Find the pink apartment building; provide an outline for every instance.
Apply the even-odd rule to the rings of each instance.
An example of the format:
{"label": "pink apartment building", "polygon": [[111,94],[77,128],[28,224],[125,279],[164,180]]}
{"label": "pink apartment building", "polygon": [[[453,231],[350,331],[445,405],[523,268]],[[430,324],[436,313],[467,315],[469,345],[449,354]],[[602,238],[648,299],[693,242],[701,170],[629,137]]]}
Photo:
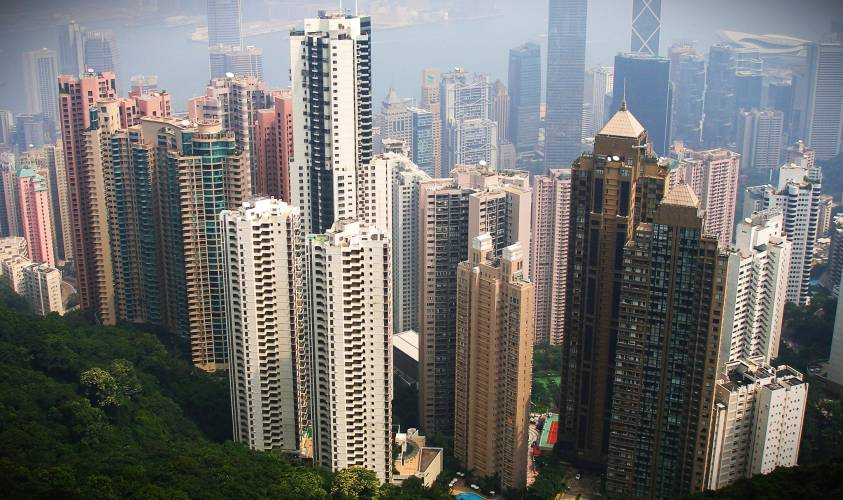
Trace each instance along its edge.
{"label": "pink apartment building", "polygon": [[22,234],[28,244],[30,260],[37,263],[45,263],[51,267],[55,267],[55,255],[53,245],[53,229],[50,210],[49,189],[45,178],[30,169],[22,169],[17,172],[17,190]]}
{"label": "pink apartment building", "polygon": [[537,175],[534,180],[533,203],[533,221],[531,278],[535,286],[535,343],[540,344],[560,345],[564,336],[566,299],[569,232],[569,217],[571,186],[571,169],[549,169],[546,175]]}

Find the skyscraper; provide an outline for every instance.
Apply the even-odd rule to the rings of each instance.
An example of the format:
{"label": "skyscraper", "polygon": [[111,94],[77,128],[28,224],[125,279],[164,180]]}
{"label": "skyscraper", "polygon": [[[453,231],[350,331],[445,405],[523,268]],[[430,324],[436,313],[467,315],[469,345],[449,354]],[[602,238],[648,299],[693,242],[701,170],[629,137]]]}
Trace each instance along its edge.
{"label": "skyscraper", "polygon": [[253,156],[255,167],[255,171],[252,189],[253,194],[271,196],[287,202],[290,198],[290,174],[289,167],[291,158],[293,154],[293,137],[292,101],[290,94],[286,92],[272,92],[270,98],[273,107],[255,110],[254,147]]}
{"label": "skyscraper", "polygon": [[418,291],[420,276],[419,256],[420,202],[421,183],[428,181],[432,178],[417,165],[398,155],[386,154],[383,158],[374,160],[391,164],[392,178],[391,194],[392,198],[392,241],[393,263],[393,290],[394,332],[398,333],[409,330],[417,331],[418,312],[419,308]]}
{"label": "skyscraper", "polygon": [[57,85],[58,69],[58,62],[55,51],[44,48],[40,50],[26,52],[23,57],[23,72],[27,103],[27,112],[32,113],[41,113],[53,129],[57,126],[58,112],[58,89]]}
{"label": "skyscraper", "polygon": [[453,170],[451,179],[435,179],[420,182],[419,201],[419,250],[420,280],[418,287],[418,312],[420,384],[419,393],[419,414],[422,427],[430,432],[452,433],[454,422],[454,392],[456,288],[456,270],[459,263],[467,259],[470,238],[490,232],[496,257],[500,256],[504,247],[519,242],[525,254],[529,255],[530,231],[531,191],[525,187],[526,173],[522,172],[510,178],[484,167],[476,166],[459,166]]}
{"label": "skyscraper", "polygon": [[761,108],[762,104],[763,82],[763,73],[759,70],[737,70],[735,73],[735,102],[737,110],[750,110],[756,108]]}
{"label": "skyscraper", "polygon": [[735,66],[733,50],[728,44],[717,44],[710,47],[706,79],[706,89],[704,110],[705,118],[703,125],[703,137],[706,148],[727,147],[734,138],[735,130],[736,103],[735,88]]}
{"label": "skyscraper", "polygon": [[144,140],[155,146],[156,167],[154,181],[158,192],[159,210],[158,240],[160,248],[163,283],[162,288],[165,324],[171,331],[190,338],[193,364],[205,371],[214,371],[228,368],[227,329],[225,307],[223,252],[219,214],[222,210],[238,208],[248,196],[249,169],[238,150],[234,133],[223,129],[219,122],[211,121],[195,124],[187,120],[148,117],[140,121]]}
{"label": "skyscraper", "polygon": [[615,59],[612,109],[619,109],[621,102],[625,100],[627,108],[634,111],[635,115],[646,129],[654,150],[659,155],[666,155],[670,144],[670,138],[672,111],[672,88],[669,78],[669,59],[640,53],[618,54]]}
{"label": "skyscraper", "polygon": [[84,30],[75,20],[69,23],[61,26],[59,30],[58,37],[60,73],[77,77],[85,73],[84,47],[83,36]]}
{"label": "skyscraper", "polygon": [[661,0],[634,0],[633,5],[632,20],[631,51],[656,56],[659,54],[659,46],[661,15]]}
{"label": "skyscraper", "polygon": [[[294,145],[290,171],[291,175],[290,196],[291,204],[302,208],[306,231],[318,234],[325,233],[338,218],[354,218],[356,207],[356,169],[370,161],[373,153],[372,136],[371,69],[371,22],[369,17],[357,17],[337,11],[320,11],[318,18],[305,20],[304,29],[290,33],[291,86],[293,107]],[[333,68],[329,74],[322,68]]]}
{"label": "skyscraper", "polygon": [[0,152],[0,235],[7,237],[14,236],[21,236],[20,227],[16,183],[16,168],[15,155],[9,152]]}
{"label": "skyscraper", "polygon": [[276,450],[291,452],[299,452],[309,409],[307,395],[310,389],[307,369],[310,360],[307,349],[304,277],[304,235],[299,209],[275,199],[258,199],[244,204],[237,210],[225,210],[220,213],[224,251],[226,292],[225,297],[229,337],[229,361],[234,439],[254,449],[265,451]]}
{"label": "skyscraper", "polygon": [[93,70],[94,73],[113,72],[117,72],[118,60],[118,50],[114,32],[110,30],[103,30],[99,31],[86,31],[84,35],[84,56],[85,66],[87,70]]}
{"label": "skyscraper", "polygon": [[802,135],[807,143],[815,150],[817,159],[824,160],[837,155],[841,149],[841,134],[843,134],[843,46],[839,43],[812,43],[807,45],[808,55],[807,77],[805,84],[807,96],[802,115]]}
{"label": "skyscraper", "polygon": [[526,153],[534,151],[538,143],[540,119],[541,91],[541,54],[539,44],[529,42],[509,50],[508,85],[510,97],[509,139],[515,146],[517,152]]}
{"label": "skyscraper", "polygon": [[[104,324],[114,324],[116,320],[114,301],[113,274],[102,172],[102,147],[100,133],[100,124],[92,121],[92,115],[89,110],[98,100],[116,97],[114,73],[104,73],[99,75],[89,74],[78,77],[63,75],[59,77],[59,99],[62,135],[68,184],[69,218],[74,221],[72,239],[73,254],[81,309],[93,309],[98,320]],[[119,116],[116,123],[101,123],[102,127],[120,127]]]}
{"label": "skyscraper", "polygon": [[716,237],[721,247],[728,247],[732,241],[739,176],[740,156],[731,151],[724,149],[697,151],[684,149],[673,153],[679,157],[679,165],[671,170],[669,179],[671,189],[679,183],[688,184],[699,199],[700,208],[705,214],[703,231],[705,235]]}
{"label": "skyscraper", "polygon": [[241,0],[207,0],[208,43],[209,47],[220,45],[236,47],[242,47],[242,36],[241,31],[242,19]]}
{"label": "skyscraper", "polygon": [[72,229],[68,196],[68,188],[67,173],[62,142],[59,138],[55,145],[44,147],[48,174],[48,182],[51,193],[52,219],[55,236],[55,250],[57,259],[61,261],[73,260]]}
{"label": "skyscraper", "polygon": [[624,270],[620,293],[606,484],[607,493],[611,495],[656,498],[676,498],[705,489],[707,476],[706,464],[716,375],[726,260],[717,250],[717,239],[702,235],[703,220],[698,214],[698,201],[688,185],[680,184],[667,192],[650,222],[640,223],[623,251]]}
{"label": "skyscraper", "polygon": [[647,145],[647,131],[623,105],[595,138],[594,155],[582,155],[572,168],[570,225],[571,236],[568,257],[566,320],[567,328],[564,340],[561,379],[561,400],[558,443],[564,454],[579,462],[600,466],[605,464],[609,429],[609,416],[613,390],[614,343],[618,331],[621,278],[624,267],[621,251],[633,229],[641,222],[650,222],[655,209],[665,190],[667,166],[660,164],[651,147]]}
{"label": "skyscraper", "polygon": [[787,290],[787,301],[799,304],[807,304],[810,300],[810,275],[813,264],[822,180],[822,173],[819,167],[808,168],[795,164],[786,164],[779,169],[779,177],[777,186],[767,185],[747,188],[744,200],[743,217],[750,217],[752,213],[778,207],[782,211],[784,219],[784,231],[787,238],[792,244],[791,262]]}
{"label": "skyscraper", "polygon": [[590,89],[586,87],[586,95],[591,97],[590,101],[585,104],[590,104],[591,118],[591,126],[588,131],[587,137],[593,137],[603,126],[611,115],[610,109],[608,108],[611,104],[613,90],[614,76],[614,68],[610,66],[598,66],[589,70],[586,74],[586,86],[590,85]]}
{"label": "skyscraper", "polygon": [[570,223],[571,169],[549,169],[546,174],[534,177],[531,258],[531,279],[535,285],[535,343],[539,344],[562,345],[565,331],[566,287],[568,268],[569,227]]}
{"label": "skyscraper", "polygon": [[422,74],[421,97],[419,104],[421,108],[430,111],[431,115],[433,148],[432,152],[433,160],[433,169],[430,175],[434,177],[441,177],[448,174],[442,172],[442,159],[441,155],[442,147],[441,137],[442,129],[442,124],[440,114],[440,100],[439,71],[435,69],[425,69]]}
{"label": "skyscraper", "polygon": [[50,210],[50,194],[46,179],[32,170],[24,168],[17,171],[17,198],[20,214],[22,234],[27,242],[30,260],[37,263],[44,263],[51,267],[55,267],[56,263],[53,242],[53,228]]}
{"label": "skyscraper", "polygon": [[390,88],[386,98],[382,103],[382,108],[380,116],[381,136],[382,139],[392,139],[401,140],[410,152],[412,151],[411,143],[412,127],[412,115],[407,106],[404,100],[400,98],[394,88]]}
{"label": "skyscraper", "polygon": [[486,477],[499,477],[500,489],[520,491],[526,487],[528,453],[529,407],[532,363],[534,286],[526,277],[526,257],[518,243],[504,248],[500,257],[496,257],[492,237],[485,233],[472,239],[468,260],[461,263],[457,270],[456,375],[454,454],[464,467]]}
{"label": "skyscraper", "polygon": [[439,130],[439,126],[434,122],[434,117],[439,115],[422,108],[412,107],[408,109],[412,113],[411,120],[411,133],[410,156],[412,161],[421,169],[429,175],[433,177],[435,170],[435,158],[439,157],[436,151],[436,144],[434,131]]}
{"label": "skyscraper", "polygon": [[743,479],[759,474],[768,474],[778,467],[793,467],[797,465],[804,420],[808,399],[808,386],[801,373],[786,365],[775,367],[746,360],[729,363],[726,373],[718,380],[715,390],[716,403],[712,432],[712,442],[708,479],[706,489],[716,490]]}
{"label": "skyscraper", "polygon": [[511,98],[507,87],[502,81],[498,80],[493,84],[491,107],[489,118],[497,124],[497,134],[496,138],[498,145],[510,144],[509,132],[511,115]]}
{"label": "skyscraper", "polygon": [[440,91],[440,117],[442,122],[441,135],[443,176],[458,164],[476,164],[482,160],[493,166],[493,161],[497,159],[497,124],[490,119],[493,98],[491,82],[486,74],[468,73],[459,67],[453,71],[442,75]]}
{"label": "skyscraper", "polygon": [[729,249],[720,358],[721,367],[729,362],[753,359],[769,363],[778,356],[783,314],[785,307],[792,243],[785,238],[783,217],[780,210],[774,209],[756,213],[738,223],[734,245]]}
{"label": "skyscraper", "polygon": [[545,164],[547,168],[556,168],[568,166],[581,153],[581,131],[586,34],[587,0],[549,0],[549,12],[546,96],[545,133]]}
{"label": "skyscraper", "polygon": [[676,56],[676,62],[671,61],[671,72],[676,74],[672,126],[673,124],[673,140],[681,140],[686,146],[694,148],[701,146],[702,136],[703,108],[705,88],[705,59],[693,49],[689,51]]}
{"label": "skyscraper", "polygon": [[364,467],[374,472],[381,482],[389,481],[392,474],[392,438],[391,415],[392,387],[392,337],[391,312],[392,296],[391,245],[389,236],[379,229],[338,218],[333,228],[323,235],[309,235],[307,242],[307,277],[310,343],[312,354],[312,407],[314,460],[333,471],[355,466]]}
{"label": "skyscraper", "polygon": [[744,168],[764,172],[770,172],[781,165],[781,158],[783,134],[784,115],[781,111],[753,109],[749,111],[740,111],[737,118],[736,151],[742,156]]}

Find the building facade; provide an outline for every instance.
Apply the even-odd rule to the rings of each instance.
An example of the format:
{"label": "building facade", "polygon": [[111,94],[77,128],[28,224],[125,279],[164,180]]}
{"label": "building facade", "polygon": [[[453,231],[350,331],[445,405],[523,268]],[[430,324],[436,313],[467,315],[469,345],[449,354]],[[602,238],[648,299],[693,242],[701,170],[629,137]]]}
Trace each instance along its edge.
{"label": "building facade", "polygon": [[305,258],[304,234],[299,209],[276,199],[258,199],[244,204],[237,210],[225,210],[220,213],[224,250],[226,291],[225,296],[228,327],[228,352],[234,440],[257,450],[295,452],[300,450],[309,412],[309,357],[306,325],[304,268]]}
{"label": "building facade", "polygon": [[392,283],[390,243],[389,235],[379,229],[340,219],[326,234],[309,236],[307,242],[307,280],[312,376],[312,411],[314,460],[333,471],[355,466],[364,467],[374,472],[381,483],[389,481],[392,474],[392,438],[391,415],[392,389]]}
{"label": "building facade", "polygon": [[705,457],[708,450],[721,321],[723,312],[723,283],[727,262],[718,252],[718,240],[703,235],[703,220],[698,214],[698,201],[688,185],[680,184],[667,192],[650,223],[640,223],[623,251],[624,271],[620,299],[606,482],[607,493],[611,495],[656,498],[675,498],[705,490],[707,477]]}
{"label": "building facade", "polygon": [[783,217],[780,210],[775,209],[756,213],[739,222],[733,246],[729,249],[723,324],[721,339],[720,365],[724,365],[729,362],[752,359],[767,363],[778,357],[783,314],[786,302],[792,243],[785,238]]}
{"label": "building facade", "polygon": [[371,68],[371,22],[369,17],[356,17],[337,11],[321,11],[318,18],[305,20],[303,31],[290,32],[291,85],[294,148],[290,168],[291,175],[290,202],[302,208],[306,230],[315,234],[325,233],[336,219],[356,217],[355,178],[357,168],[370,162],[373,153],[372,136]]}
{"label": "building facade", "polygon": [[784,117],[781,111],[753,109],[749,111],[742,111],[738,112],[736,135],[736,150],[742,157],[745,169],[759,170],[768,172],[778,168],[781,164]]}
{"label": "building facade", "polygon": [[670,144],[670,139],[673,99],[672,86],[670,82],[669,59],[642,53],[626,53],[615,56],[612,110],[620,109],[621,102],[625,101],[627,106],[646,129],[653,148],[658,155],[666,155]]}
{"label": "building facade", "polygon": [[621,280],[624,264],[621,251],[633,229],[641,222],[649,222],[666,188],[667,165],[659,162],[648,142],[647,131],[623,105],[595,138],[594,154],[581,156],[571,169],[570,240],[568,255],[567,297],[561,378],[561,403],[557,444],[564,454],[577,462],[598,467],[605,466],[614,375],[614,343],[618,330]]}
{"label": "building facade", "polygon": [[673,153],[678,159],[679,163],[677,167],[671,170],[669,180],[671,188],[680,183],[688,184],[700,200],[700,209],[705,213],[704,228],[705,234],[715,236],[723,247],[728,247],[733,239],[734,225],[741,156],[726,149],[699,151],[675,147]]}
{"label": "building facade", "polygon": [[810,300],[810,275],[813,264],[821,191],[822,175],[820,167],[807,168],[796,164],[786,164],[779,169],[779,177],[777,186],[767,185],[747,188],[744,199],[743,217],[750,217],[754,212],[775,208],[781,209],[784,219],[784,231],[787,238],[792,244],[791,260],[787,291],[787,301],[799,304],[807,304]]}
{"label": "building facade", "polygon": [[802,137],[816,152],[817,159],[824,160],[835,156],[841,151],[841,137],[843,137],[843,114],[840,109],[843,100],[843,47],[840,43],[811,43],[807,45],[808,64],[805,85],[807,95],[802,114]]}
{"label": "building facade", "polygon": [[538,145],[540,121],[541,89],[541,52],[539,44],[529,42],[509,50],[508,85],[510,100],[510,113],[508,137],[510,141],[514,145],[517,152],[528,153],[534,151]]}
{"label": "building facade", "polygon": [[767,364],[758,364],[746,361],[738,361],[729,364],[725,373],[718,381],[715,390],[715,414],[713,426],[709,476],[706,489],[718,490],[742,479],[759,474],[768,474],[778,467],[795,467],[797,463],[807,401],[808,384],[804,382],[802,374],[788,366],[771,367]]}
{"label": "building facade", "polygon": [[62,275],[59,270],[44,263],[33,263],[23,268],[24,294],[30,305],[32,313],[41,316],[46,316],[51,313],[63,315],[65,311],[61,293]]}
{"label": "building facade", "polygon": [[500,258],[496,257],[492,237],[487,232],[472,239],[468,260],[460,264],[457,271],[456,376],[454,454],[464,467],[483,477],[498,476],[501,490],[522,490],[526,487],[529,410],[532,365],[534,285],[527,280],[525,256],[518,243],[504,248]]}
{"label": "building facade", "polygon": [[58,59],[55,51],[46,48],[38,50],[26,52],[23,57],[23,73],[27,104],[27,112],[32,113],[41,113],[48,122],[53,131],[58,125],[58,88],[57,84],[58,70]]}
{"label": "building facade", "polygon": [[563,168],[569,166],[583,150],[581,144],[582,122],[583,86],[585,67],[585,60],[587,5],[587,0],[551,0],[549,4],[548,25],[548,44],[546,82],[546,98],[544,159],[546,168]]}

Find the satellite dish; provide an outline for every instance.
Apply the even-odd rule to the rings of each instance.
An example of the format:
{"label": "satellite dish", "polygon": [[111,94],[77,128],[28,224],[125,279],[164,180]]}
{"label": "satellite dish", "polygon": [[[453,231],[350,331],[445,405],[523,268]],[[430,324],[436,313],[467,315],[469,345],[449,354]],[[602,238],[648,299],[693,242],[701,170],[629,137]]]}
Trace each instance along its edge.
{"label": "satellite dish", "polygon": [[479,163],[479,165],[483,167],[487,166],[487,162],[484,160],[480,160]]}
{"label": "satellite dish", "polygon": [[181,125],[185,127],[187,127],[191,125],[191,124],[190,120],[186,119],[184,120],[182,120]]}
{"label": "satellite dish", "polygon": [[230,72],[226,72],[225,75],[228,78],[234,78],[234,73]]}
{"label": "satellite dish", "polygon": [[612,160],[616,162],[621,160],[619,156],[614,156],[613,155]]}

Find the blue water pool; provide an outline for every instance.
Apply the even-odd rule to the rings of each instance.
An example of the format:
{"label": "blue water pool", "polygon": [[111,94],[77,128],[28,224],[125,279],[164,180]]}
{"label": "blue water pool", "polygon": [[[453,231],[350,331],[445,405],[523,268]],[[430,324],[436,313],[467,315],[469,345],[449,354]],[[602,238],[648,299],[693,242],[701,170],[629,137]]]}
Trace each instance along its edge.
{"label": "blue water pool", "polygon": [[485,498],[475,493],[471,492],[465,492],[457,495],[456,498],[458,500],[485,500]]}

